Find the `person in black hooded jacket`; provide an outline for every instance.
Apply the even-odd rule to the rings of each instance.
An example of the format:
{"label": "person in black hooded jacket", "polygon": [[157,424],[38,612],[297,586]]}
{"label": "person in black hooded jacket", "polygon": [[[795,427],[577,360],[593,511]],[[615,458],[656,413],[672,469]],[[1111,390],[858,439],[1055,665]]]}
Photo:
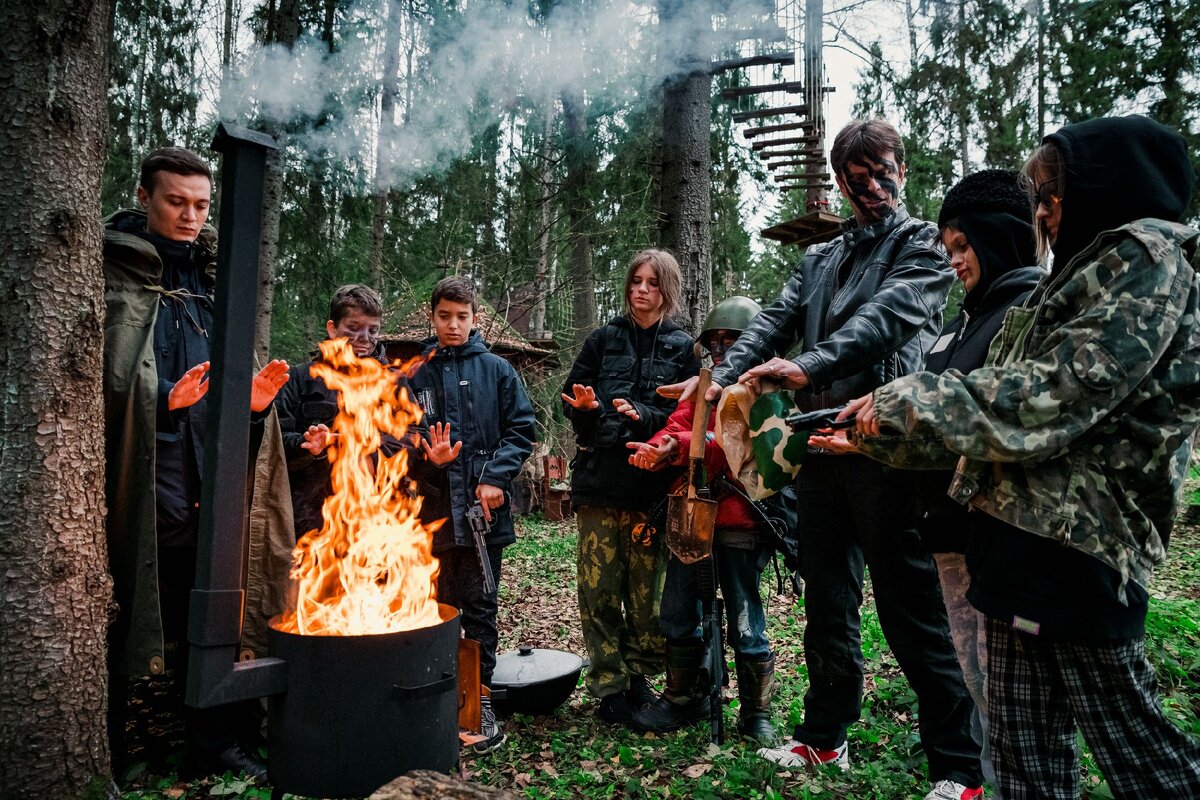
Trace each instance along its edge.
{"label": "person in black hooded jacket", "polygon": [[[413,374],[408,387],[422,410],[430,435],[420,437],[421,452],[409,456],[410,475],[418,481],[423,499],[420,518],[426,525],[441,521],[433,537],[433,551],[438,559],[437,595],[440,602],[460,609],[464,636],[480,643],[480,673],[482,685],[490,687],[496,663],[498,597],[504,548],[516,540],[510,501],[512,487],[532,449],[537,433],[536,416],[519,375],[509,362],[490,351],[474,324],[480,306],[474,282],[464,276],[449,276],[436,283],[430,300],[430,320],[437,335],[423,341],[426,362]],[[471,743],[470,751],[479,755],[502,746],[507,738],[491,704],[489,692],[481,696],[481,740]],[[476,504],[487,521],[486,556],[496,585],[487,589],[468,514]]]}
{"label": "person in black hooded jacket", "polygon": [[601,701],[597,715],[609,723],[628,724],[636,711],[657,699],[647,680],[665,669],[665,644],[658,623],[662,536],[646,535],[647,512],[666,495],[674,473],[667,471],[649,474],[629,464],[626,443],[645,440],[662,428],[677,402],[658,395],[655,388],[699,374],[699,363],[693,351],[694,340],[669,318],[677,306],[682,280],[677,260],[664,250],[647,249],[633,256],[624,283],[625,314],[589,334],[564,384],[564,411],[577,434],[578,452],[572,464],[571,489],[578,525],[578,594],[582,631],[591,661],[586,686]]}
{"label": "person in black hooded jacket", "polygon": [[[332,492],[331,469],[327,448],[335,416],[338,412],[338,391],[327,387],[323,379],[312,374],[312,364],[321,359],[319,352],[310,363],[291,366],[287,382],[276,397],[275,406],[279,417],[290,482],[296,540],[313,530],[320,530],[323,525],[323,503]],[[379,335],[383,314],[383,302],[377,291],[365,285],[351,284],[339,287],[331,297],[326,332],[329,339],[346,338],[358,358],[369,358],[387,363]],[[391,456],[403,447],[403,443],[384,433],[379,452],[384,456]]]}
{"label": "person in black hooded jacket", "polygon": [[1006,798],[1074,798],[1078,796],[1077,725],[1116,798],[1200,797],[1200,746],[1166,718],[1143,646],[1150,575],[1164,559],[1200,414],[1200,277],[1197,273],[1200,232],[1181,224],[1197,180],[1182,135],[1144,116],[1074,123],[1046,137],[1023,169],[1034,207],[1039,255],[1053,254],[1053,267],[1021,309],[1007,315],[986,366],[971,373],[917,373],[851,403],[859,448],[890,463],[913,459],[931,441],[960,457],[949,493],[974,511],[967,557],[971,603],[987,617],[989,733],[999,788]]}

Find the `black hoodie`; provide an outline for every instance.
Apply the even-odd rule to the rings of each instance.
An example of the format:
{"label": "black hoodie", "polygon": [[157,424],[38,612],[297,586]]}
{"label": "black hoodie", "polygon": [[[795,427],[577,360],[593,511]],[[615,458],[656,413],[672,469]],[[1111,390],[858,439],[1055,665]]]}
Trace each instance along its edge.
{"label": "black hoodie", "polygon": [[1064,127],[1043,140],[1057,146],[1065,164],[1065,184],[1062,188],[1062,218],[1053,247],[1056,272],[1092,242],[1100,233],[1142,218],[1155,218],[1175,222],[1181,221],[1189,205],[1196,180],[1195,170],[1188,158],[1186,140],[1177,132],[1144,116],[1096,119]]}

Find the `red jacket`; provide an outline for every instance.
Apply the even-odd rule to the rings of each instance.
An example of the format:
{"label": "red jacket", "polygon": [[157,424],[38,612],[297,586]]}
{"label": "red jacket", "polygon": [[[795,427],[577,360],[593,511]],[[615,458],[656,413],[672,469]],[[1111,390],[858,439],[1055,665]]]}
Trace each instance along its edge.
{"label": "red jacket", "polygon": [[[695,405],[692,400],[681,401],[668,419],[664,427],[647,442],[658,447],[668,438],[676,439],[679,446],[674,455],[673,464],[686,466],[690,447]],[[733,530],[754,530],[758,528],[758,518],[746,498],[733,491],[716,491],[718,503],[716,529]],[[710,478],[720,475],[736,486],[736,479],[729,470],[725,454],[712,436],[707,436],[704,461],[706,471]],[[707,429],[711,434],[715,423],[715,414],[710,413]]]}

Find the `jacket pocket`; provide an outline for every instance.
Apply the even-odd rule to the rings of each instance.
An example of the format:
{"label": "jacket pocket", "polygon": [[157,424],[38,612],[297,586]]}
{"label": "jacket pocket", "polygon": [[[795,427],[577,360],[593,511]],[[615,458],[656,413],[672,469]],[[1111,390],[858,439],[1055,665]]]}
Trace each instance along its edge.
{"label": "jacket pocket", "polygon": [[[471,477],[473,486],[478,485],[482,477],[487,473],[494,454],[489,451],[476,451],[471,457]],[[507,481],[500,487],[507,491]]]}
{"label": "jacket pocket", "polygon": [[605,355],[602,360],[599,377],[602,382],[610,382],[616,386],[631,385],[636,359],[625,355]]}

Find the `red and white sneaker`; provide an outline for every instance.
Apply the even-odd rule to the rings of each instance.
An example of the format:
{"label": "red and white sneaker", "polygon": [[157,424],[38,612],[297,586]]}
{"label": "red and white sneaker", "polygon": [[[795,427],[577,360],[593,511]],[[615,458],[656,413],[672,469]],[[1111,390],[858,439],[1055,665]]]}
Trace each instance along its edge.
{"label": "red and white sneaker", "polygon": [[981,800],[984,796],[984,791],[982,787],[970,788],[954,781],[944,779],[937,782],[931,791],[926,795],[925,800]]}
{"label": "red and white sneaker", "polygon": [[849,767],[847,742],[832,750],[821,750],[800,742],[793,738],[775,748],[762,748],[756,751],[758,756],[788,768],[803,768],[831,764],[835,764],[843,771],[847,771]]}

